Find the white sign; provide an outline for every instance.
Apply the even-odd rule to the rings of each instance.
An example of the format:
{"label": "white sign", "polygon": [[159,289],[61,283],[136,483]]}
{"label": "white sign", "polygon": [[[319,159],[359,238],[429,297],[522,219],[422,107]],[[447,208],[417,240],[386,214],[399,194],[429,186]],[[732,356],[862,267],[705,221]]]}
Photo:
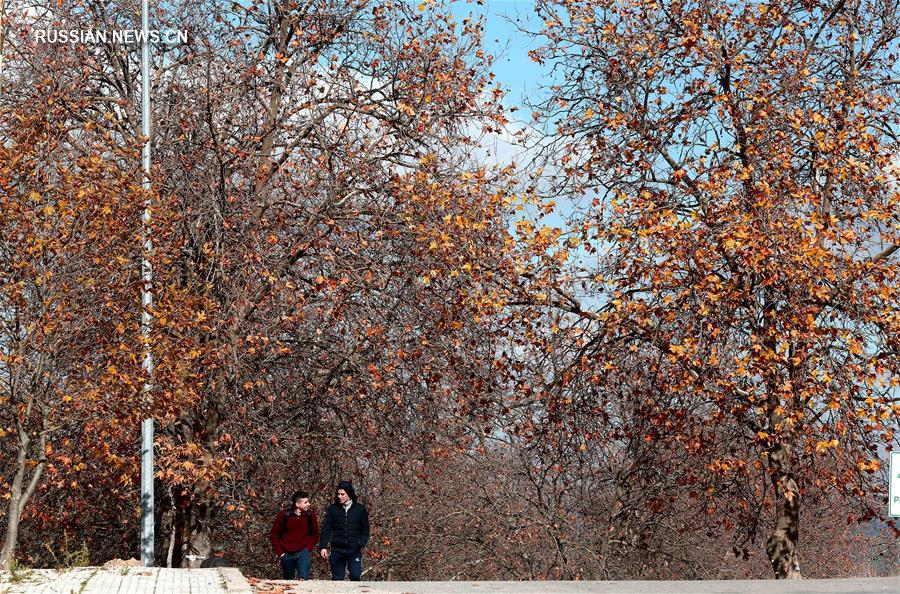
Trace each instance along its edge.
{"label": "white sign", "polygon": [[889,515],[893,517],[900,517],[900,452],[891,452],[890,457],[889,474]]}

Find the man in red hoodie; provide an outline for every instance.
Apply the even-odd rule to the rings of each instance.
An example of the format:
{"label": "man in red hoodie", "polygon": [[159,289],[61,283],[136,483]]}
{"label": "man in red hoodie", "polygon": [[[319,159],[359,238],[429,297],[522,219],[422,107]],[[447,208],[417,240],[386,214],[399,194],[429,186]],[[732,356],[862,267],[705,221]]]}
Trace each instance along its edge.
{"label": "man in red hoodie", "polygon": [[270,533],[270,539],[276,554],[279,557],[284,578],[288,580],[295,579],[295,575],[299,575],[299,579],[306,580],[310,579],[311,552],[317,544],[319,537],[319,525],[315,512],[310,509],[308,493],[301,491],[296,491],[292,497],[292,506],[279,512],[273,523]]}

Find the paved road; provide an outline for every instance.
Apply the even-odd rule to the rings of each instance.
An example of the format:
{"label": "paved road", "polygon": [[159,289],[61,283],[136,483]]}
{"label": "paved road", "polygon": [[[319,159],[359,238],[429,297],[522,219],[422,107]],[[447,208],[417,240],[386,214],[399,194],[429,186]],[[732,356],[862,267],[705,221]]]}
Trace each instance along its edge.
{"label": "paved road", "polygon": [[746,581],[668,581],[588,582],[556,581],[534,582],[362,582],[358,583],[317,581],[306,582],[266,581],[251,580],[256,594],[501,594],[653,594],[662,593],[687,594],[900,594],[900,576],[892,578],[782,581],[768,580]]}
{"label": "paved road", "polygon": [[131,567],[118,569],[83,568],[64,571],[46,570],[25,570],[13,576],[8,572],[0,572],[0,594],[298,594],[654,594],[658,593],[695,594],[900,594],[900,576],[889,578],[785,581],[761,580],[757,581],[631,582],[364,582],[357,583],[320,581],[292,582],[275,580],[246,580],[237,569],[177,569]]}

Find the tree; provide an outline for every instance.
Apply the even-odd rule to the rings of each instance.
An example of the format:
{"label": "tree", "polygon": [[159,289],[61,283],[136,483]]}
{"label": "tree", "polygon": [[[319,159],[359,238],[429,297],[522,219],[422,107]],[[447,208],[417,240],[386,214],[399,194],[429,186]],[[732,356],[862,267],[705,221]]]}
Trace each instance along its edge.
{"label": "tree", "polygon": [[[138,187],[136,144],[115,141],[101,123],[110,119],[85,117],[107,102],[87,93],[70,53],[46,51],[33,65],[24,60],[9,61],[8,93],[0,104],[0,207],[0,260],[0,402],[0,435],[5,436],[2,474],[12,479],[3,485],[9,501],[0,564],[7,568],[16,554],[22,522],[51,520],[51,531],[85,515],[83,506],[97,485],[104,485],[106,503],[136,498],[134,429],[148,413],[164,421],[196,397],[199,383],[192,367],[203,351],[194,339],[199,310],[206,308],[202,293],[171,276],[170,258],[181,249],[170,229],[179,219],[168,196],[155,196],[157,250],[149,257],[158,270],[154,314],[159,323],[149,342],[158,363],[154,381],[156,395],[152,408],[141,402],[139,392],[146,379],[140,367],[141,352],[139,304],[140,214],[145,196]],[[47,511],[46,501],[64,485],[69,500],[62,510]],[[165,326],[166,319],[179,329],[175,332]]]}
{"label": "tree", "polygon": [[[466,154],[480,133],[504,122],[480,46],[480,28],[474,21],[457,24],[439,2],[420,7],[394,2],[279,1],[230,4],[190,0],[171,13],[158,8],[153,17],[159,27],[188,30],[190,43],[160,49],[154,57],[154,188],[177,203],[168,267],[176,284],[205,305],[197,339],[202,343],[194,385],[201,397],[188,408],[173,408],[158,436],[158,478],[163,521],[158,556],[175,565],[187,563],[187,555],[204,555],[221,517],[236,521],[264,482],[286,473],[298,453],[309,447],[331,450],[338,441],[401,440],[395,451],[406,451],[427,426],[426,420],[448,415],[460,393],[478,384],[470,369],[491,369],[481,344],[466,358],[457,353],[475,318],[493,310],[490,263],[498,261],[504,244],[503,201],[496,193],[508,174],[487,170]],[[74,116],[123,143],[138,144],[136,55],[109,44],[78,48],[80,83],[91,102],[66,104]],[[127,28],[136,14],[127,5],[63,2],[52,12],[83,29]],[[25,45],[22,79],[72,65],[59,49]],[[324,454],[309,479],[330,485],[336,475],[367,466],[364,455]],[[182,333],[162,312],[153,321],[162,333]],[[439,361],[459,360],[459,373],[436,373]]]}
{"label": "tree", "polygon": [[[896,189],[890,182],[896,120],[889,54],[882,49],[895,36],[892,5],[578,2],[540,3],[548,46],[533,55],[560,74],[542,110],[553,131],[537,149],[544,171],[486,167],[477,156],[479,137],[506,124],[478,20],[455,20],[444,3],[184,0],[155,7],[153,27],[187,30],[190,40],[153,51],[154,406],[141,406],[138,213],[146,196],[136,189],[139,136],[138,53],[114,44],[38,45],[30,31],[47,19],[90,30],[136,28],[137,3],[61,1],[39,12],[7,8],[0,183],[3,272],[0,395],[20,405],[1,407],[3,489],[19,497],[5,518],[20,533],[18,557],[40,565],[52,564],[68,538],[83,539],[95,563],[136,548],[137,421],[150,412],[157,423],[158,563],[181,567],[218,539],[255,573],[273,572],[265,536],[275,512],[299,485],[325,506],[338,479],[352,478],[370,510],[374,532],[368,577],[588,578],[757,576],[748,544],[770,519],[778,529],[771,540],[776,572],[789,575],[802,529],[806,556],[821,559],[830,539],[849,546],[857,535],[834,520],[871,518],[880,502],[878,456],[896,443]],[[798,517],[799,502],[829,502],[829,518]],[[848,559],[834,573],[854,571]]]}
{"label": "tree", "polygon": [[0,566],[8,569],[16,550],[19,525],[25,509],[42,480],[60,434],[78,431],[79,423],[69,415],[88,400],[96,401],[83,376],[84,369],[98,363],[113,369],[113,354],[94,351],[102,359],[92,361],[85,345],[96,338],[98,306],[123,293],[122,254],[127,253],[130,230],[123,220],[127,220],[128,197],[136,192],[127,175],[92,155],[67,163],[58,161],[65,138],[59,108],[51,105],[44,112],[1,113],[15,120],[14,129],[4,126],[2,134],[0,185],[0,230],[3,271],[0,276],[0,397],[4,405],[3,422],[11,424],[15,445],[4,543],[0,558]]}
{"label": "tree", "polygon": [[[199,481],[190,469],[174,489],[178,507],[175,549],[202,551],[228,505],[247,505],[269,476],[287,474],[299,453],[315,447],[323,473],[307,475],[325,488],[343,468],[356,470],[368,464],[363,456],[326,452],[378,439],[382,433],[400,437],[410,423],[418,427],[403,437],[403,447],[422,430],[422,416],[439,415],[440,403],[426,409],[430,390],[458,391],[451,374],[437,379],[433,365],[455,347],[453,339],[470,321],[484,295],[477,284],[504,231],[498,219],[503,203],[493,199],[494,175],[469,161],[461,147],[473,144],[469,127],[491,125],[498,116],[473,26],[458,35],[441,6],[422,10],[404,3],[312,3],[299,7],[281,1],[224,14],[219,6],[209,17],[220,24],[207,38],[218,50],[198,58],[213,67],[205,79],[181,80],[173,90],[172,109],[180,110],[179,129],[161,130],[163,137],[186,134],[189,144],[159,142],[168,159],[183,164],[160,182],[163,187],[199,189],[184,197],[186,254],[179,264],[186,275],[207,279],[216,302],[208,342],[216,347],[217,359],[209,370],[207,398],[184,418],[165,445],[196,459],[198,452],[178,444],[200,446],[205,466],[235,455],[255,469],[254,474]],[[252,31],[246,46],[233,44]],[[200,155],[210,166],[195,166]]]}
{"label": "tree", "polygon": [[[897,445],[898,328],[897,302],[898,196],[896,184],[897,122],[893,45],[898,35],[896,6],[882,2],[680,2],[628,3],[588,0],[538,3],[546,45],[532,57],[556,69],[557,79],[538,115],[553,128],[543,150],[558,173],[553,197],[571,199],[573,220],[565,229],[524,233],[547,254],[524,267],[532,301],[567,313],[583,338],[571,351],[571,373],[586,361],[588,378],[609,395],[610,378],[621,375],[640,389],[622,396],[654,427],[642,436],[647,442],[673,442],[695,465],[684,479],[709,496],[706,513],[732,526],[738,517],[751,535],[774,504],[774,526],[765,548],[777,578],[799,577],[799,519],[804,492],[833,486],[859,507],[855,520],[873,518],[884,492],[880,453]],[[571,396],[575,403],[590,411],[594,391]],[[752,492],[763,502],[749,517]],[[759,481],[764,472],[774,493]]]}

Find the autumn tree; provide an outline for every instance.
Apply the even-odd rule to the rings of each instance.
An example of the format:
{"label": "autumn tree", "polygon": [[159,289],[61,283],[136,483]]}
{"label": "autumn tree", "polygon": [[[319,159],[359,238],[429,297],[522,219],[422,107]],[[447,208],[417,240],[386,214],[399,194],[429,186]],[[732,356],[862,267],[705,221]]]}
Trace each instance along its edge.
{"label": "autumn tree", "polygon": [[[633,424],[612,433],[657,445],[653,462],[664,474],[674,458],[692,462],[680,480],[705,516],[753,535],[768,517],[775,523],[764,548],[777,578],[800,578],[800,514],[805,493],[834,487],[857,509],[849,519],[864,520],[883,514],[884,476],[882,453],[897,445],[898,326],[896,253],[898,246],[896,67],[897,10],[893,3],[876,1],[792,2],[619,2],[587,0],[537,3],[545,45],[532,56],[556,73],[547,101],[536,108],[551,134],[540,148],[547,163],[539,191],[566,204],[567,226],[520,229],[528,243],[519,265],[529,306],[557,311],[562,331],[572,337],[569,365],[554,377],[559,406],[605,415],[618,399],[635,412]],[[594,386],[589,390],[570,390],[576,379]]]}
{"label": "autumn tree", "polygon": [[[10,466],[3,459],[9,507],[5,516],[6,533],[0,563],[7,568],[15,555],[20,523],[33,496],[63,474],[68,487],[78,489],[77,475],[89,464],[110,464],[97,469],[94,477],[128,471],[101,454],[92,459],[84,449],[116,442],[139,415],[137,394],[141,381],[135,310],[137,231],[141,201],[133,169],[119,169],[114,152],[104,152],[100,144],[80,155],[72,149],[65,110],[52,92],[44,105],[24,104],[15,112],[2,112],[15,127],[3,126],[2,164],[0,194],[3,271],[0,277],[0,311],[2,315],[0,378],[4,448],[16,461]],[[171,389],[178,384],[165,379],[171,368],[164,356],[161,387]],[[164,340],[159,347],[180,350],[177,345]]]}
{"label": "autumn tree", "polygon": [[[506,229],[501,216],[506,203],[498,191],[508,173],[487,170],[469,154],[480,135],[504,122],[475,21],[456,22],[441,3],[340,1],[223,3],[186,0],[175,10],[158,6],[152,17],[155,26],[189,31],[190,42],[154,51],[154,188],[176,202],[170,283],[208,301],[197,326],[202,347],[194,360],[202,397],[188,409],[172,409],[158,434],[158,482],[161,524],[158,558],[177,565],[206,552],[213,534],[244,525],[248,508],[267,518],[274,512],[258,497],[272,477],[292,473],[298,453],[314,448],[320,460],[302,480],[325,487],[342,475],[366,472],[368,457],[338,448],[342,442],[361,452],[384,446],[400,456],[415,456],[414,441],[429,438],[452,417],[456,402],[479,390],[490,367],[491,346],[473,328],[497,306],[491,267],[501,259]],[[74,48],[85,101],[65,104],[72,116],[121,143],[139,144],[137,54],[130,48],[103,44]],[[136,3],[59,3],[47,16],[84,29],[135,28]],[[24,78],[54,71],[70,48],[35,47],[26,34],[17,49]],[[182,336],[184,319],[157,312],[153,323],[162,335]]]}
{"label": "autumn tree", "polygon": [[[499,218],[503,202],[493,199],[494,175],[471,162],[464,151],[496,116],[473,24],[458,31],[440,6],[422,10],[404,3],[337,3],[262,5],[224,17],[212,40],[247,39],[245,32],[253,30],[248,46],[218,46],[229,59],[212,52],[207,58],[217,69],[209,79],[181,83],[172,107],[202,106],[183,118],[195,141],[175,154],[188,165],[163,182],[205,188],[185,197],[184,210],[192,212],[185,271],[208,278],[217,301],[213,341],[221,357],[211,372],[209,397],[174,438],[199,443],[211,459],[234,458],[257,468],[253,475],[237,475],[199,488],[193,477],[175,486],[189,531],[179,548],[201,550],[227,504],[250,505],[270,476],[290,474],[298,453],[312,448],[320,462],[306,476],[327,491],[340,473],[357,472],[368,464],[357,452],[402,439],[395,451],[404,452],[417,436],[427,435],[427,419],[438,416],[445,398],[455,398],[463,387],[452,373],[439,372],[439,362],[457,356],[461,332],[490,298],[485,260],[495,259],[504,230]],[[198,148],[211,165],[196,168]],[[259,511],[270,517],[273,506]]]}
{"label": "autumn tree", "polygon": [[[147,414],[164,421],[196,397],[199,381],[193,368],[202,351],[192,333],[200,319],[197,312],[206,308],[201,291],[171,277],[169,263],[179,248],[171,227],[179,218],[167,196],[155,196],[157,250],[148,257],[158,269],[155,315],[178,326],[176,333],[159,324],[149,343],[158,363],[153,383],[157,393],[152,409],[138,397],[146,378],[141,370],[140,310],[141,212],[145,197],[138,187],[138,144],[111,135],[104,122],[112,121],[111,102],[89,95],[79,69],[91,67],[91,55],[84,47],[69,51],[24,45],[38,55],[6,62],[4,95],[0,100],[0,136],[2,147],[0,242],[3,264],[0,276],[0,389],[3,444],[3,486],[8,501],[2,562],[7,567],[15,556],[23,525],[31,527],[27,540],[31,554],[44,548],[56,555],[61,539],[41,542],[40,537],[104,517],[120,531],[135,506],[120,504],[136,499],[136,427]],[[108,507],[86,515],[85,506],[103,499]],[[19,11],[9,27],[27,27],[28,19]],[[91,530],[85,530],[80,541],[90,545]]]}
{"label": "autumn tree", "polygon": [[2,249],[8,265],[1,275],[3,480],[12,500],[5,526],[22,526],[24,558],[49,565],[69,530],[88,542],[93,561],[124,555],[136,544],[137,420],[150,413],[157,422],[157,562],[179,567],[220,539],[253,572],[272,572],[266,535],[271,518],[294,488],[305,485],[324,507],[337,480],[352,477],[370,509],[374,530],[368,577],[591,578],[752,576],[740,561],[762,559],[747,543],[775,522],[767,553],[779,578],[796,574],[798,534],[816,529],[805,554],[821,556],[828,538],[849,545],[856,536],[799,513],[801,502],[838,501],[859,521],[875,517],[882,493],[880,456],[896,443],[897,231],[895,77],[896,9],[888,3],[538,2],[546,45],[533,57],[556,72],[547,103],[535,107],[550,132],[535,149],[541,169],[492,168],[481,162],[479,140],[507,123],[478,20],[453,18],[446,3],[335,0],[223,2],[184,0],[154,7],[152,27],[185,30],[190,40],[153,49],[154,356],[153,407],[140,407],[139,216],[145,195],[136,189],[140,128],[139,51],[112,43],[40,45],[30,32],[51,23],[92,30],[137,29],[138,2],[61,2],[34,11],[6,2],[3,72]]}

